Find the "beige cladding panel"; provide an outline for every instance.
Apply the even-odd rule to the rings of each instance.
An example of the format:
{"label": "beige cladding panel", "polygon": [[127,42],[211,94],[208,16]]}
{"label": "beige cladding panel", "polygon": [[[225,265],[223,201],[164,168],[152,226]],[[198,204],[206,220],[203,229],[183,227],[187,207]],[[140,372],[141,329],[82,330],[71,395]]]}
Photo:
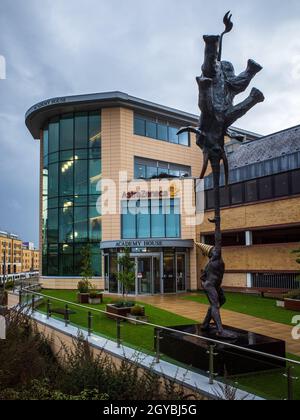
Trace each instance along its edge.
{"label": "beige cladding panel", "polygon": [[[260,203],[229,208],[222,210],[222,230],[233,230],[242,229],[247,230],[252,228],[281,225],[287,225],[300,222],[300,198],[297,197],[287,199]],[[198,227],[198,236],[203,232],[212,232],[212,226],[207,220],[213,216],[213,212],[207,212],[205,215],[205,220],[203,224]]]}
{"label": "beige cladding panel", "polygon": [[[102,173],[103,179],[112,179],[117,187],[117,193],[119,198],[119,172],[123,171],[127,172],[128,181],[132,180],[134,176],[134,156],[141,157],[189,166],[191,167],[193,176],[199,176],[202,163],[202,155],[195,143],[195,139],[193,136],[190,148],[165,142],[134,135],[133,129],[134,125],[134,111],[123,108],[113,108],[102,110]],[[103,215],[103,241],[119,239],[121,234],[120,229],[120,218],[119,214]],[[182,225],[182,239],[194,239],[196,236],[194,225],[189,226],[184,219]],[[119,203],[117,199],[117,210],[119,210]]]}

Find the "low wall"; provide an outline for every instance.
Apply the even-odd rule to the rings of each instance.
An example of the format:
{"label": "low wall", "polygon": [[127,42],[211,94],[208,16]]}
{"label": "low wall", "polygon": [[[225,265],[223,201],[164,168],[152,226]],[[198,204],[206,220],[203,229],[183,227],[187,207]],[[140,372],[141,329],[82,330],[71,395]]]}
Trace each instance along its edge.
{"label": "low wall", "polygon": [[[40,282],[45,289],[68,290],[76,290],[77,288],[78,282],[82,279],[80,278],[76,278],[56,277],[40,277]],[[104,290],[104,279],[102,278],[94,278],[91,280],[91,284],[96,286],[98,290]]]}

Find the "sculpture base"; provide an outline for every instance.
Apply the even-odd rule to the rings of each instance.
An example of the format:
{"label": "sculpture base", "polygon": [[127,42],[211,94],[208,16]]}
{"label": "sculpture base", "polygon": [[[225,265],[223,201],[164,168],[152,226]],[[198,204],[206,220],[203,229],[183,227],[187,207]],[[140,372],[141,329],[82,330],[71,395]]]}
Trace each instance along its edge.
{"label": "sculpture base", "polygon": [[[218,337],[216,328],[212,328],[208,331],[203,331],[200,325],[187,325],[189,326],[169,327],[178,331],[178,333],[162,330],[160,333],[161,339],[161,353],[175,360],[205,372],[209,371],[208,343],[201,338],[185,336],[179,333],[180,331],[224,342],[224,344],[218,344],[215,349],[214,371],[221,376],[227,375],[233,376],[284,368],[286,367],[285,362],[277,361],[264,356],[253,354],[246,351],[248,349],[254,350],[268,354],[282,357],[286,357],[286,343],[283,341],[242,330],[230,327],[224,326],[224,330],[229,332],[232,338],[223,339]],[[234,349],[225,344],[231,344],[241,347],[241,349]]]}

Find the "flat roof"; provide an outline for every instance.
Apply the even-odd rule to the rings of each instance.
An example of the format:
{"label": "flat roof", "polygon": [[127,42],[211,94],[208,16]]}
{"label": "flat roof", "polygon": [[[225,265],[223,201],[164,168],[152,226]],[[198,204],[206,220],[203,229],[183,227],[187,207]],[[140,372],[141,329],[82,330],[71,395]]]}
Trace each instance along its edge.
{"label": "flat roof", "polygon": [[[123,107],[129,108],[141,112],[155,113],[165,118],[173,120],[184,125],[197,125],[199,120],[199,116],[176,109],[148,101],[118,91],[113,92],[108,92],[82,95],[72,96],[68,96],[53,98],[37,103],[28,110],[25,116],[25,122],[27,127],[34,139],[40,139],[40,131],[49,119],[63,113],[92,111],[98,108]],[[260,137],[259,135],[248,131],[235,128],[235,130],[248,137]]]}

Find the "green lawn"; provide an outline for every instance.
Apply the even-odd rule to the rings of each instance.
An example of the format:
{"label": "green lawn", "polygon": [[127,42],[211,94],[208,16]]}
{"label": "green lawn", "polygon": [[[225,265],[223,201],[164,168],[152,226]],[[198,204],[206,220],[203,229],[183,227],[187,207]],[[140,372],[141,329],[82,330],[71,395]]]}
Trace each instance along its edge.
{"label": "green lawn", "polygon": [[[293,312],[276,306],[276,300],[272,299],[264,298],[254,295],[235,293],[226,293],[227,302],[223,308],[229,310],[243,314],[250,315],[258,318],[272,321],[288,325],[292,325],[292,319],[295,315],[299,315],[299,313]],[[183,299],[207,304],[208,302],[207,298],[204,293],[198,293],[200,294],[184,297]]]}
{"label": "green lawn", "polygon": [[[145,350],[152,353],[154,349],[154,328],[141,325],[137,326],[127,323],[122,323],[121,332],[123,344],[141,350]],[[108,319],[105,314],[97,313],[94,308],[105,311],[107,303],[111,303],[113,299],[105,298],[103,305],[92,306],[90,305],[84,305],[90,308],[93,315],[93,331],[107,338],[116,339],[116,321]],[[143,303],[142,304],[146,308],[146,313],[151,323],[162,326],[176,326],[183,325],[194,324],[196,322],[188,319]],[[71,315],[70,319],[71,323],[82,327],[87,328],[87,316],[88,310],[79,308],[78,306],[69,305],[70,309],[74,310],[77,314]],[[77,303],[77,295],[75,291],[64,291],[44,290],[43,294],[73,303]],[[57,308],[64,308],[65,304],[52,302],[52,309]],[[46,312],[46,306],[45,304],[39,308],[42,311]],[[58,317],[63,318],[62,316],[56,315]]]}
{"label": "green lawn", "polygon": [[[249,393],[253,393],[269,399],[283,399],[287,398],[287,380],[284,376],[285,370],[278,370],[268,373],[260,373],[253,375],[239,377],[234,379],[235,385]],[[122,334],[123,344],[150,354],[154,354],[154,328],[146,326],[137,326],[126,323],[122,323]],[[260,312],[261,317],[268,319],[263,313],[267,309],[268,313],[276,313],[278,308],[274,308],[274,302],[267,299],[263,300],[254,296],[228,294],[228,298],[227,309],[235,310],[239,312],[257,316],[257,310],[254,314],[255,305],[262,305],[264,310]],[[196,322],[191,320],[157,308],[147,304],[140,302],[146,308],[146,312],[151,323],[163,326],[172,326],[190,324]],[[53,297],[71,302],[69,308],[74,310],[77,313],[71,316],[71,323],[87,329],[87,310],[71,304],[77,302],[75,291],[62,291],[44,290],[43,293],[51,298]],[[90,309],[94,316],[93,323],[93,328],[94,332],[109,339],[116,340],[116,321],[110,320],[104,314],[100,314],[95,311],[95,306],[87,305]],[[300,380],[294,381],[294,393],[295,399],[300,400]],[[188,298],[188,299],[203,303],[207,303],[205,296],[200,295]],[[103,305],[97,305],[97,309],[105,310],[105,305],[113,300],[109,298],[105,298]],[[64,308],[65,304],[52,301],[52,309],[57,308]],[[300,378],[300,366],[294,370],[294,376]],[[44,312],[46,311],[46,303],[38,309]],[[300,359],[290,355],[291,359],[300,361]],[[275,320],[274,314],[271,320]],[[58,314],[56,317],[62,318]],[[277,323],[279,318],[276,317]]]}
{"label": "green lawn", "polygon": [[[259,395],[264,398],[268,399],[272,398],[278,400],[288,399],[288,393],[287,378],[284,376],[286,372],[285,370],[279,370],[274,372],[266,373],[258,373],[254,375],[236,378],[236,386],[246,390],[246,391],[253,390],[259,390]],[[294,400],[300,400],[300,366],[295,365],[292,372],[294,378],[293,383],[293,394]],[[287,354],[287,358],[300,362],[300,358],[294,355]]]}

